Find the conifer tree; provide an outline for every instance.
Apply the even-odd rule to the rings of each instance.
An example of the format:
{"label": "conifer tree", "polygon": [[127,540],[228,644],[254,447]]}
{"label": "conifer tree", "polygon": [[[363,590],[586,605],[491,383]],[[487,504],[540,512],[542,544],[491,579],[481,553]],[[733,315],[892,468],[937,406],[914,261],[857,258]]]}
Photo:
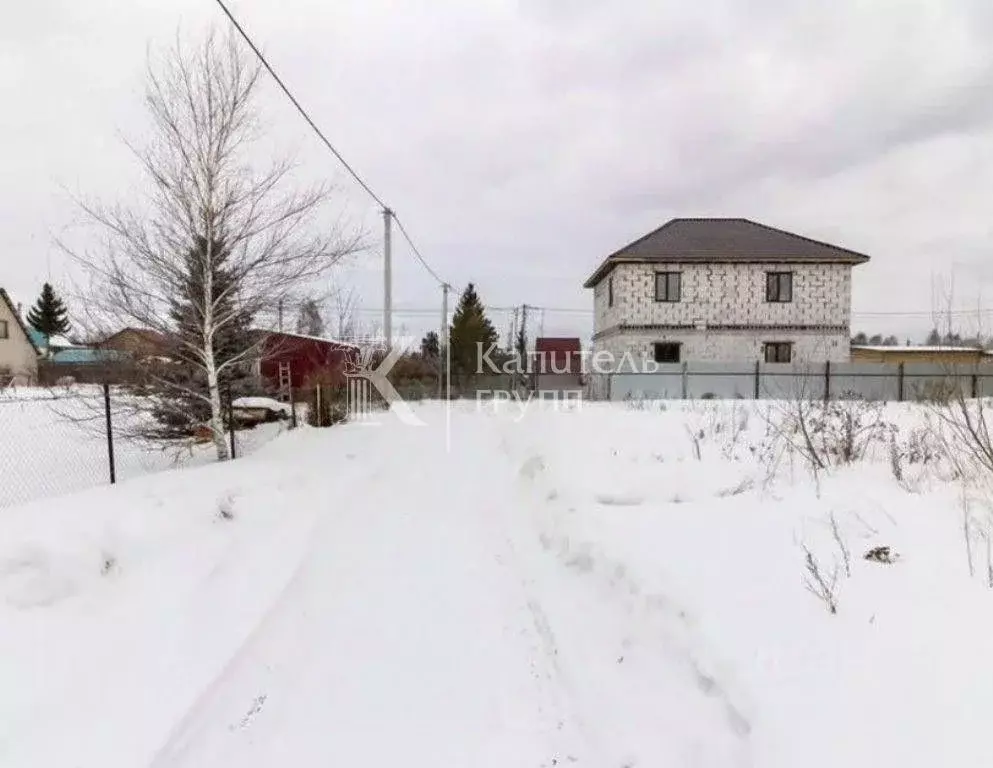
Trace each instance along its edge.
{"label": "conifer tree", "polygon": [[311,298],[304,301],[301,305],[295,331],[299,334],[316,337],[323,337],[325,328],[324,320],[321,314],[320,308],[316,300]]}
{"label": "conifer tree", "polygon": [[215,256],[209,260],[205,258],[206,240],[201,238],[200,245],[187,255],[185,286],[181,294],[173,298],[169,314],[175,328],[169,362],[156,386],[159,405],[154,414],[160,426],[157,437],[166,438],[184,436],[209,423],[211,414],[208,392],[208,383],[203,360],[204,307],[208,304],[208,263],[213,316],[218,319],[212,334],[212,343],[215,362],[219,369],[218,383],[224,395],[238,396],[246,391],[250,373],[245,365],[229,364],[244,356],[245,350],[253,347],[250,328],[252,319],[247,313],[237,310],[234,279],[227,264],[230,255],[222,242],[215,242],[211,251]]}
{"label": "conifer tree", "polygon": [[420,343],[420,355],[426,359],[437,359],[440,354],[440,346],[438,334],[434,331],[429,331],[422,339]]}
{"label": "conifer tree", "polygon": [[482,362],[481,356],[498,342],[498,334],[487,316],[473,284],[469,283],[461,295],[450,330],[451,373],[463,384],[478,374],[491,374],[495,371],[481,370]]}
{"label": "conifer tree", "polygon": [[56,294],[51,284],[45,282],[41,294],[37,302],[29,311],[27,315],[27,322],[35,330],[42,334],[47,338],[57,335],[67,334],[71,326],[68,320],[68,311],[60,297]]}

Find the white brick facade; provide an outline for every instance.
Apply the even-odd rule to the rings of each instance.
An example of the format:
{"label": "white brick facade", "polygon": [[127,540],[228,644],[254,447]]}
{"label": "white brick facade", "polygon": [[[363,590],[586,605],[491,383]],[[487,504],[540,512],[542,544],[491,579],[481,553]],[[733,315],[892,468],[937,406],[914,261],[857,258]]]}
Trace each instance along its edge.
{"label": "white brick facade", "polygon": [[764,344],[768,342],[788,342],[793,344],[793,361],[798,363],[809,362],[849,362],[849,335],[845,333],[830,333],[791,331],[785,329],[764,331],[689,331],[624,332],[594,341],[594,351],[608,351],[618,363],[627,354],[630,360],[652,359],[654,344],[658,342],[675,342],[681,344],[681,361],[720,362],[752,362],[764,360]]}
{"label": "white brick facade", "polygon": [[[654,342],[681,342],[681,361],[754,361],[763,359],[765,342],[791,342],[794,362],[846,362],[849,358],[851,287],[851,264],[830,263],[804,264],[774,263],[621,263],[608,272],[594,287],[595,320],[593,349],[651,358]],[[792,302],[766,302],[766,272],[792,272]],[[681,293],[679,302],[655,301],[655,274],[659,272],[680,272]],[[612,289],[613,305],[607,299]]]}

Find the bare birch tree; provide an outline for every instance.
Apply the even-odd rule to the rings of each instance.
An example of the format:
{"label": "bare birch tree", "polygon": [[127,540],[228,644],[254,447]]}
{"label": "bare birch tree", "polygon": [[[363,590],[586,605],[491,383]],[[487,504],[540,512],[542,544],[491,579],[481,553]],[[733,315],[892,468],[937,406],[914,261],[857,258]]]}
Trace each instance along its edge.
{"label": "bare birch tree", "polygon": [[145,183],[144,199],[109,206],[79,201],[87,221],[102,233],[100,247],[81,250],[65,246],[91,278],[86,298],[93,320],[108,330],[135,325],[161,333],[173,347],[171,357],[192,369],[196,383],[152,374],[164,397],[171,394],[203,401],[218,460],[228,459],[220,390],[225,372],[249,365],[258,353],[262,336],[256,333],[240,339],[218,354],[224,334],[247,318],[258,318],[302,285],[322,275],[341,258],[360,249],[359,236],[345,233],[339,224],[317,226],[316,220],[330,199],[329,187],[295,188],[291,180],[292,163],[281,159],[261,170],[252,163],[251,150],[261,135],[255,103],[260,81],[261,68],[239,48],[234,39],[211,34],[201,43],[190,48],[179,41],[158,60],[149,59],[145,102],[152,124],[151,139],[143,146],[129,145],[139,162]]}
{"label": "bare birch tree", "polygon": [[348,286],[341,284],[338,280],[333,278],[331,282],[330,302],[331,323],[336,339],[344,341],[354,341],[358,334],[356,315],[358,308],[358,296],[354,286]]}

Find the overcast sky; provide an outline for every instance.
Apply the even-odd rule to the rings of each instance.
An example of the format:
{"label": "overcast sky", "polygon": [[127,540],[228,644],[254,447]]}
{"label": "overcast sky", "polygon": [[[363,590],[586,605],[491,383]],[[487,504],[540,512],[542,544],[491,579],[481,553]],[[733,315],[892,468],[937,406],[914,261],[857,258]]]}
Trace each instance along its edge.
{"label": "overcast sky", "polygon": [[[993,7],[991,0],[837,0],[816,4],[783,0],[472,0],[230,0],[229,5],[342,153],[401,217],[433,268],[458,289],[474,280],[485,303],[497,306],[527,304],[581,312],[546,311],[544,332],[590,335],[592,298],[581,284],[606,254],[675,216],[742,216],[868,253],[873,261],[854,270],[854,329],[921,335],[931,326],[936,280],[952,284],[960,325],[974,331],[980,305],[987,332],[993,327]],[[8,8],[0,33],[0,91],[5,99],[0,135],[5,167],[0,198],[0,284],[25,305],[33,301],[44,279],[62,282],[66,264],[51,241],[75,219],[66,188],[113,202],[135,183],[135,167],[119,137],[140,138],[145,126],[141,95],[147,49],[227,25],[214,0],[37,0]],[[268,82],[261,104],[277,144],[295,152],[309,175],[338,182],[341,209],[355,226],[367,229],[373,246],[344,276],[361,290],[365,319],[372,320],[381,303],[380,214]],[[396,318],[414,333],[432,325],[441,294],[405,246],[396,243],[396,307],[423,310]],[[507,313],[492,313],[498,328],[507,329]]]}

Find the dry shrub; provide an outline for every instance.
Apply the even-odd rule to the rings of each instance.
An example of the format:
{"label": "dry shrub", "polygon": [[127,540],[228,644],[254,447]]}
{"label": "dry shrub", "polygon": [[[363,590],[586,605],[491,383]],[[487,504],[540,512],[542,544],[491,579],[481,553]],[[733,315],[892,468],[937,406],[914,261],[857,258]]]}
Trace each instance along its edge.
{"label": "dry shrub", "polygon": [[945,379],[928,380],[912,387],[913,396],[917,401],[936,405],[947,404],[954,400],[961,391],[961,385],[950,377]]}
{"label": "dry shrub", "polygon": [[347,402],[347,379],[340,368],[333,367],[318,370],[309,376],[305,384],[306,401],[308,405],[307,414],[307,423],[313,427],[329,427],[346,421],[348,413]]}
{"label": "dry shrub", "polygon": [[947,461],[946,448],[938,432],[931,426],[913,427],[905,432],[895,429],[891,432],[889,447],[889,460],[894,478],[906,490],[916,492],[921,481],[932,475],[941,479],[954,479],[958,476],[954,464]]}
{"label": "dry shrub", "polygon": [[864,460],[876,444],[884,444],[897,427],[883,418],[884,403],[853,398],[829,401],[796,399],[771,409],[768,416],[769,429],[762,456],[769,462],[776,463],[784,455],[799,455],[815,472]]}

